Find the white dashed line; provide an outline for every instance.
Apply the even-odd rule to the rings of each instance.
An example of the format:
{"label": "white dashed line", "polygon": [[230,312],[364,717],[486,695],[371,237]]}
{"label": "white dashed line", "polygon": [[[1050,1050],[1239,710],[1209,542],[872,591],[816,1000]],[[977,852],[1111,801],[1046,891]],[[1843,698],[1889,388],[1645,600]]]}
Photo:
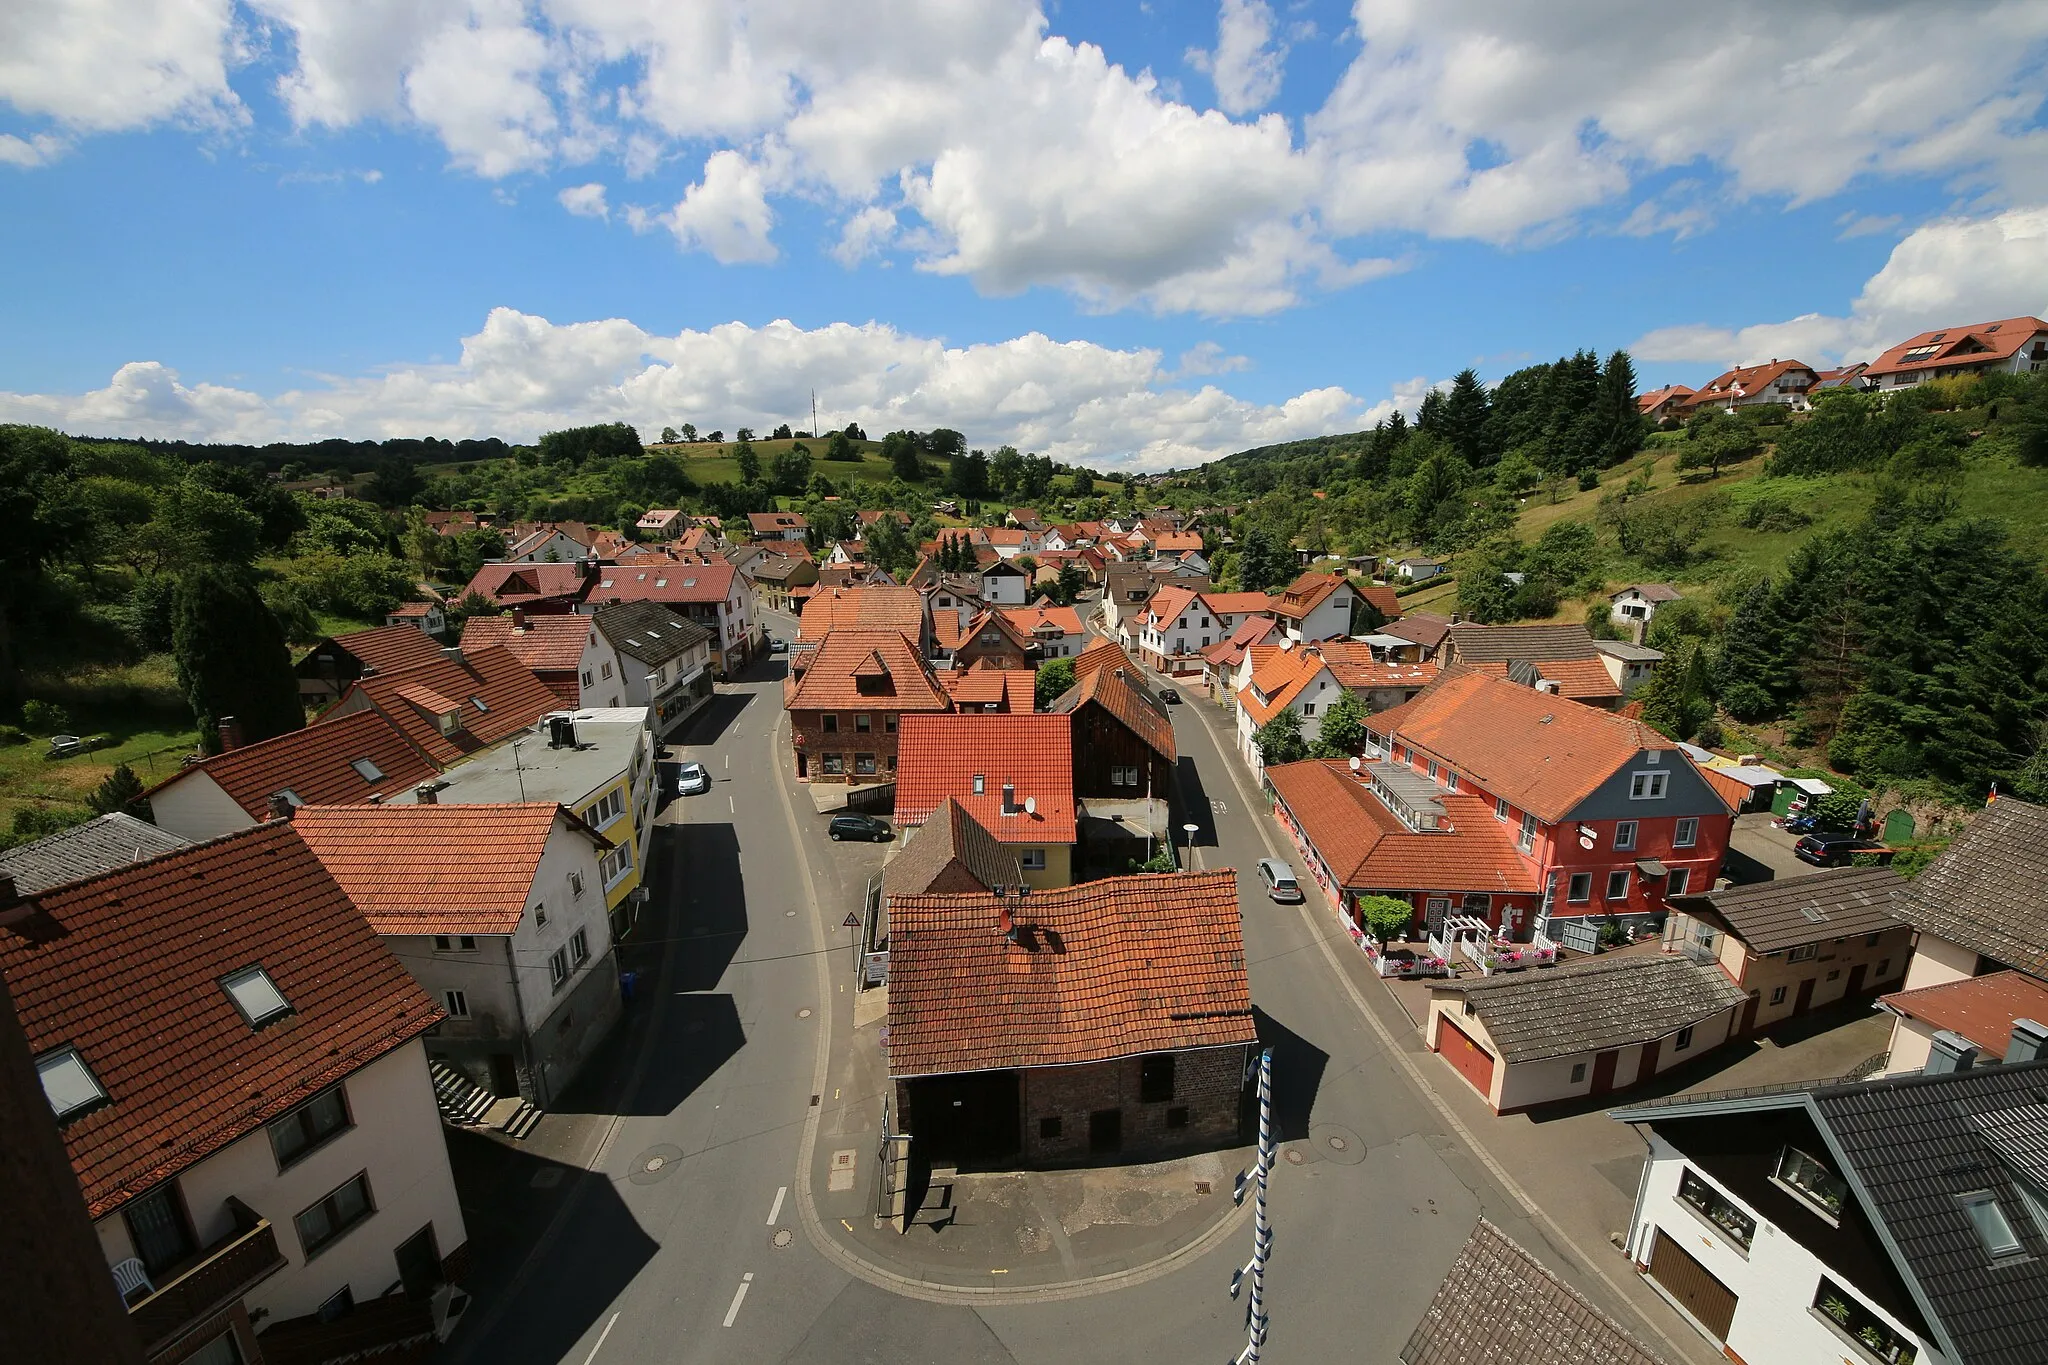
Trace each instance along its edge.
{"label": "white dashed line", "polygon": [[737,1289],[723,1321],[723,1327],[728,1328],[733,1326],[749,1287],[753,1279],[753,1272],[744,1273],[741,1283]]}
{"label": "white dashed line", "polygon": [[621,1314],[615,1312],[607,1322],[597,1341],[585,1358],[583,1365],[591,1365],[617,1321]]}
{"label": "white dashed line", "polygon": [[778,1221],[787,1191],[787,1186],[779,1186],[766,1221],[768,1226],[774,1226]]}

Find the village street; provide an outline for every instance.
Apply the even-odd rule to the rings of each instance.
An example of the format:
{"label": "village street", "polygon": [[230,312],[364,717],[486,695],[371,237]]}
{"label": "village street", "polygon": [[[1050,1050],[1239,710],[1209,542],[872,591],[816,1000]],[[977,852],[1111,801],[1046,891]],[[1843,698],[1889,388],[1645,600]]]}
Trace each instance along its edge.
{"label": "village street", "polygon": [[[1243,1304],[1226,1297],[1230,1273],[1250,1252],[1249,1224],[1156,1273],[1126,1273],[1113,1292],[1069,1296],[1025,1288],[896,1292],[885,1272],[855,1272],[844,1244],[823,1255],[798,1214],[819,1131],[831,1132],[838,1109],[872,1097],[838,1093],[853,1011],[844,917],[879,858],[878,846],[833,844],[788,765],[777,658],[722,691],[676,748],[712,770],[712,790],[669,807],[655,899],[621,962],[642,972],[611,1088],[617,1099],[589,1126],[597,1145],[552,1161],[520,1152],[495,1167],[493,1195],[522,1187],[499,1226],[478,1223],[477,1306],[450,1346],[457,1362],[860,1361],[1229,1360],[1243,1345]],[[1322,906],[1273,906],[1248,876],[1274,826],[1256,811],[1193,705],[1176,708],[1183,788],[1202,825],[1194,841],[1198,866],[1239,868],[1248,963],[1263,1034],[1276,1053],[1276,1103],[1286,1155],[1274,1169],[1267,1361],[1392,1360],[1481,1213],[1677,1360],[1706,1357],[1666,1310],[1655,1330],[1606,1281],[1634,1281],[1605,1241],[1577,1250],[1515,1197],[1417,1088],[1364,1011],[1333,950],[1356,957]],[[857,1151],[857,1188],[872,1201],[873,1151]],[[771,632],[793,638],[794,622],[769,616]]]}

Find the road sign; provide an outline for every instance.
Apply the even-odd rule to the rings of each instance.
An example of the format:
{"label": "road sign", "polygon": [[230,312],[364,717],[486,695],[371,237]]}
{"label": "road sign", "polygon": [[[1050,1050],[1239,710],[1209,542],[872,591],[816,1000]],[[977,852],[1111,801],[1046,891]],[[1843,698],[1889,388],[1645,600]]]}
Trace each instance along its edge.
{"label": "road sign", "polygon": [[852,929],[860,927],[861,921],[855,912],[849,911],[842,922],[842,927]]}

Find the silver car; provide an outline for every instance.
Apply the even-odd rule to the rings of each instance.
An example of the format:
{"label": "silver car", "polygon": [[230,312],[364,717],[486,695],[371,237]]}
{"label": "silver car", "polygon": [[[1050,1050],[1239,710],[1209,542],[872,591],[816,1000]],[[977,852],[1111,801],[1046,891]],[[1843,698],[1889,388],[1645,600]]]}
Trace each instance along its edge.
{"label": "silver car", "polygon": [[1271,859],[1262,859],[1257,863],[1258,875],[1265,886],[1270,899],[1277,903],[1288,904],[1299,904],[1304,902],[1305,897],[1290,866],[1286,863]]}

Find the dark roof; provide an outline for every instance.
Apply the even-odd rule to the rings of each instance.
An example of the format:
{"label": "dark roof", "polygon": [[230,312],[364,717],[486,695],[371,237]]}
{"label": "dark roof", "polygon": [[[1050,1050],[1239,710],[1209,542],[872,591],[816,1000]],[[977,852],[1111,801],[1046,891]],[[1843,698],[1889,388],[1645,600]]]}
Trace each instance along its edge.
{"label": "dark roof", "polygon": [[887,897],[928,893],[945,868],[956,862],[985,890],[1024,884],[1019,855],[1004,846],[958,802],[948,796],[882,871],[884,892]]}
{"label": "dark roof", "polygon": [[1658,1357],[1489,1222],[1481,1218],[1398,1358],[1406,1365],[1664,1365]]}
{"label": "dark roof", "polygon": [[1770,954],[1799,945],[1898,928],[1900,924],[1891,907],[1892,893],[1907,883],[1901,875],[1886,867],[1846,867],[1767,882],[1728,888],[1682,899],[1705,903],[1731,932],[1760,954]]}
{"label": "dark roof", "polygon": [[1660,1038],[1743,1002],[1747,996],[1719,970],[1681,957],[1620,955],[1596,958],[1568,965],[1432,985],[1431,990],[1465,994],[1502,1056],[1510,1064],[1630,1045]]}
{"label": "dark roof", "polygon": [[1407,614],[1380,627],[1378,632],[1411,641],[1431,650],[1439,645],[1452,624],[1448,617],[1427,611],[1420,611]]}
{"label": "dark roof", "polygon": [[[2048,1147],[2048,1113],[2041,1101],[2048,1061],[1856,1082],[1821,1082],[1768,1094],[1697,1095],[1616,1110],[1612,1116],[1633,1123],[1803,1107],[1814,1121],[1947,1356],[1961,1365],[2035,1365],[2048,1357],[2048,1230],[2037,1226],[2021,1197],[2021,1182],[2038,1182]],[[1994,1260],[1975,1234],[1958,1196],[1978,1191],[1994,1194],[2025,1254]]]}
{"label": "dark roof", "polygon": [[1153,693],[1133,676],[1135,670],[1091,668],[1075,686],[1054,700],[1047,710],[1070,713],[1091,702],[1099,706],[1150,748],[1171,763],[1177,756],[1176,737],[1164,706]]}
{"label": "dark roof", "polygon": [[2038,893],[2039,869],[2048,861],[2048,809],[2001,796],[1994,804],[1974,817],[1946,850],[1893,896],[1894,913],[1917,928],[2040,979],[2048,979],[2048,901]]}
{"label": "dark roof", "polygon": [[598,628],[617,651],[652,668],[660,666],[713,638],[713,632],[699,623],[680,617],[671,609],[657,602],[643,601],[607,605],[598,609],[594,618]]}
{"label": "dark roof", "polygon": [[183,837],[124,813],[112,813],[0,853],[0,873],[13,877],[19,894],[32,895],[58,885],[98,875],[184,847],[190,842]]}
{"label": "dark roof", "polygon": [[1467,663],[1529,661],[1538,662],[1595,658],[1596,652],[1590,631],[1582,624],[1526,625],[1485,625],[1467,622],[1449,626],[1446,642],[1455,653],[1456,661]]}

